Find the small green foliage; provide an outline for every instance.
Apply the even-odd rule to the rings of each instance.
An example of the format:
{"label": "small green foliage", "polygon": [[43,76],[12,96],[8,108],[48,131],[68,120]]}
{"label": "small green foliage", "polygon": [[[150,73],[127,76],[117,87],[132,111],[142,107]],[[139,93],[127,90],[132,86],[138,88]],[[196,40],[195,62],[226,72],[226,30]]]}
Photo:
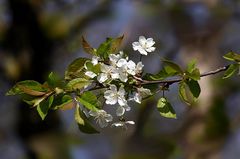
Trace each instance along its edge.
{"label": "small green foliage", "polygon": [[193,60],[189,62],[187,66],[187,68],[184,75],[185,75],[185,78],[188,78],[196,81],[199,80],[200,80],[200,72],[198,68],[196,68],[196,62],[197,61]]}
{"label": "small green foliage", "polygon": [[170,72],[173,73],[174,71],[178,74],[182,74],[183,72],[180,66],[177,64],[171,61],[164,59],[161,61],[168,66],[169,66],[167,69],[167,71],[165,67],[165,69],[167,73],[169,74]]}
{"label": "small green foliage", "polygon": [[105,42],[101,44],[100,45],[97,50],[97,53],[96,54],[102,58],[107,59],[110,54],[112,54],[117,53],[117,49],[118,50],[120,46],[124,36],[120,36],[122,37],[114,38],[107,38]]}
{"label": "small green foliage", "polygon": [[88,61],[85,63],[85,67],[86,66],[88,71],[91,71],[95,73],[96,74],[100,73],[101,72],[100,65],[100,64],[93,65],[92,62]]}
{"label": "small green foliage", "polygon": [[60,109],[72,108],[73,106],[73,100],[71,96],[66,94],[62,94],[64,93],[60,94],[59,93],[56,97],[55,95],[54,101],[53,101],[51,109],[55,110]]}
{"label": "small green foliage", "polygon": [[48,86],[53,89],[55,89],[57,87],[61,88],[64,87],[65,84],[61,78],[56,74],[52,72],[48,75],[47,82]]}
{"label": "small green foliage", "polygon": [[76,78],[72,80],[67,83],[66,88],[66,89],[71,91],[78,90],[79,90],[85,87],[85,86],[89,86],[87,85],[91,84],[91,81],[83,78]]}
{"label": "small green foliage", "polygon": [[159,99],[157,104],[157,108],[160,113],[161,116],[168,118],[172,118],[176,119],[176,117],[177,119],[176,114],[173,108],[169,102],[168,102],[166,98],[163,97]]}
{"label": "small green foliage", "polygon": [[91,134],[99,133],[89,122],[87,119],[87,118],[83,112],[81,111],[79,106],[77,106],[75,112],[75,120],[77,123],[80,131],[84,133]]}
{"label": "small green foliage", "polygon": [[191,88],[191,83],[190,85],[188,81],[188,85],[186,82],[183,81],[179,83],[179,95],[180,99],[186,103],[187,105],[191,105],[196,101],[196,97],[193,97],[195,96],[193,95],[198,96],[200,95],[197,93],[201,93],[199,91],[199,89],[194,90],[192,87],[190,90],[189,86],[189,84]]}
{"label": "small green foliage", "polygon": [[47,99],[47,96],[43,96],[39,97],[33,96],[26,94],[21,94],[20,96],[23,101],[29,105],[30,105],[34,107],[38,105],[39,105],[39,103],[45,99],[46,97]]}
{"label": "small green foliage", "polygon": [[84,69],[84,65],[86,62],[87,61],[91,60],[87,58],[78,58],[75,60],[70,64],[65,72],[65,78],[66,80],[70,80],[76,78],[81,78],[85,77],[84,73],[85,73]]}
{"label": "small green foliage", "polygon": [[225,72],[223,78],[224,79],[228,78],[232,76],[237,72],[238,72],[240,65],[238,64],[231,64],[231,66],[230,64],[228,68]]}
{"label": "small green foliage", "polygon": [[149,79],[152,80],[163,80],[169,77],[176,76],[174,75],[180,74],[174,69],[173,69],[169,66],[165,66],[160,72],[154,75],[150,74],[149,75]]}
{"label": "small green foliage", "polygon": [[186,68],[187,72],[191,73],[195,70],[196,66],[196,60],[193,60],[189,62],[187,66],[187,70]]}
{"label": "small green foliage", "polygon": [[16,95],[25,93],[26,94],[34,96],[41,96],[45,94],[48,90],[48,89],[41,84],[35,81],[31,80],[25,80],[27,81],[23,81],[19,82],[5,94],[8,95]]}
{"label": "small green foliage", "polygon": [[99,102],[96,96],[96,95],[89,91],[84,92],[81,96],[80,94],[79,98],[78,96],[77,99],[81,104],[87,108],[87,109],[96,111],[99,107],[100,107]]}
{"label": "small green foliage", "polygon": [[191,80],[187,80],[186,83],[190,90],[190,91],[195,98],[198,98],[200,94],[201,90],[199,83],[197,81],[190,79]]}
{"label": "small green foliage", "polygon": [[87,42],[83,36],[82,37],[82,46],[85,52],[92,55],[97,55],[96,50],[97,49],[92,48],[88,42]]}
{"label": "small green foliage", "polygon": [[230,61],[240,62],[240,55],[231,51],[232,52],[229,52],[222,57]]}
{"label": "small green foliage", "polygon": [[53,102],[54,98],[53,96],[49,96],[51,97],[47,98],[47,100],[44,100],[39,103],[37,107],[37,111],[40,116],[42,120],[44,120]]}

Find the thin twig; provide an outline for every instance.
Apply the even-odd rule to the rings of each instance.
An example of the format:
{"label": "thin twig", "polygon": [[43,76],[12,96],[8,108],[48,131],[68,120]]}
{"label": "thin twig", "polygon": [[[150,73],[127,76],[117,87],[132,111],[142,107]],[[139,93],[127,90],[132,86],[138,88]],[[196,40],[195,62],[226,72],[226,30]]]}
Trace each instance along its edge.
{"label": "thin twig", "polygon": [[[178,83],[178,82],[182,81],[182,78],[173,79],[167,80],[159,80],[151,81],[142,79],[138,77],[134,76],[134,78],[140,82],[141,82],[141,85],[154,84],[165,84],[169,86],[170,85],[174,83]],[[200,75],[200,77],[203,77],[216,74],[227,70],[229,66],[230,65],[226,66],[225,66],[212,71],[207,72]]]}

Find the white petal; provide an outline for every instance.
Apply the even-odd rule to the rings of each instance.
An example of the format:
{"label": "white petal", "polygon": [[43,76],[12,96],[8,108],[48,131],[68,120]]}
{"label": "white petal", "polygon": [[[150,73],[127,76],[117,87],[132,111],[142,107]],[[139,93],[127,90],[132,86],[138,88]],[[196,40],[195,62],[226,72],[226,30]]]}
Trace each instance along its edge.
{"label": "white petal", "polygon": [[110,68],[111,70],[110,66],[103,64],[101,64],[101,68],[100,66],[101,71],[105,73],[108,72],[109,72]]}
{"label": "white petal", "polygon": [[97,81],[98,79],[99,83],[103,83],[104,82],[108,79],[108,75],[105,73],[101,73],[97,78]]}
{"label": "white petal", "polygon": [[149,54],[142,48],[140,48],[137,50],[141,53],[139,54],[145,55]]}
{"label": "white petal", "polygon": [[122,122],[115,122],[117,123],[113,123],[112,126],[119,127],[125,126],[124,125],[124,123]]}
{"label": "white petal", "polygon": [[139,93],[135,93],[134,97],[134,101],[135,101],[140,104],[142,99],[141,95]]}
{"label": "white petal", "polygon": [[108,90],[104,92],[104,96],[106,99],[110,99],[111,98],[115,95],[112,90]]}
{"label": "white petal", "polygon": [[89,111],[89,115],[95,117],[99,114],[95,111],[91,111],[93,110]]}
{"label": "white petal", "polygon": [[119,89],[118,94],[119,95],[123,97],[125,94],[125,90],[123,86],[122,85]]}
{"label": "white petal", "polygon": [[146,49],[147,52],[151,52],[155,51],[155,47],[151,47]]}
{"label": "white petal", "polygon": [[135,75],[136,73],[135,69],[127,69],[127,73],[131,75]]}
{"label": "white petal", "polygon": [[119,77],[119,73],[118,69],[115,68],[111,70],[110,74],[112,79],[118,79]]}
{"label": "white petal", "polygon": [[119,54],[120,58],[123,57],[124,54],[123,51],[119,51]]}
{"label": "white petal", "polygon": [[133,121],[127,121],[124,123],[134,125],[136,123]]}
{"label": "white petal", "polygon": [[99,118],[97,121],[101,128],[103,128],[107,126],[108,124],[106,120],[102,118]]}
{"label": "white petal", "polygon": [[90,71],[86,71],[88,72],[85,72],[85,75],[91,78],[93,78],[97,76],[94,72]]}
{"label": "white petal", "polygon": [[111,98],[113,99],[108,99],[106,100],[106,104],[113,105],[115,105],[117,102],[118,101],[117,98]]}
{"label": "white petal", "polygon": [[122,106],[124,107],[125,111],[130,111],[131,109],[132,108],[127,105]]}
{"label": "white petal", "polygon": [[122,58],[123,59],[121,59],[117,62],[117,66],[120,67],[121,67],[127,64],[127,60]]}
{"label": "white petal", "polygon": [[140,36],[139,39],[139,41],[140,45],[144,46],[146,42],[146,38],[144,36]]}
{"label": "white petal", "polygon": [[150,90],[142,87],[140,88],[138,88],[138,92],[140,93],[143,98],[148,96],[152,94]]}
{"label": "white petal", "polygon": [[118,116],[122,116],[125,112],[125,109],[121,106],[119,106],[116,111],[116,115]]}
{"label": "white petal", "polygon": [[111,54],[109,55],[109,59],[111,63],[111,64],[116,65],[116,64],[120,58],[120,55]]}
{"label": "white petal", "polygon": [[113,117],[109,114],[108,113],[105,117],[105,119],[107,122],[111,122],[113,119]]}
{"label": "white petal", "polygon": [[127,105],[127,100],[123,97],[118,97],[118,103],[120,106],[124,106]]}
{"label": "white petal", "polygon": [[134,62],[131,60],[127,62],[127,67],[130,69],[135,69],[136,65],[135,62]]}
{"label": "white petal", "polygon": [[114,84],[110,85],[110,87],[109,87],[111,91],[112,91],[117,94],[117,89],[116,85],[112,85]]}
{"label": "white petal", "polygon": [[133,41],[132,46],[135,51],[139,49],[139,47],[141,47],[140,43],[138,42],[134,42]]}
{"label": "white petal", "polygon": [[119,75],[119,79],[123,82],[127,82],[128,78],[128,74],[124,72],[120,72]]}
{"label": "white petal", "polygon": [[141,69],[145,66],[141,63],[143,62],[138,62],[136,68],[138,70],[143,70]]}
{"label": "white petal", "polygon": [[92,59],[92,61],[91,61],[93,65],[97,65],[98,64],[98,60],[101,59],[97,56],[93,56]]}
{"label": "white petal", "polygon": [[154,42],[152,38],[148,38],[146,42],[146,46],[148,47],[152,47],[155,43],[155,40]]}

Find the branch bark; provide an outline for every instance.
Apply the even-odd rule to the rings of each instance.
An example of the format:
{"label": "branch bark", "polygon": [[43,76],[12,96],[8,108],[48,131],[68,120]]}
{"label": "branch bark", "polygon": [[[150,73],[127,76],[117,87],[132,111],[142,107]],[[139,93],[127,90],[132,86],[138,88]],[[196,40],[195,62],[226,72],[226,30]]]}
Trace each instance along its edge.
{"label": "branch bark", "polygon": [[[134,78],[140,82],[141,82],[141,85],[154,84],[161,84],[168,85],[168,86],[172,84],[177,83],[183,80],[182,79],[182,78],[173,79],[165,80],[157,80],[153,81],[145,80],[139,77],[134,76]],[[227,70],[229,66],[228,64],[227,66],[221,67],[215,70],[204,73],[201,74],[200,77],[205,77],[210,75],[214,75]]]}

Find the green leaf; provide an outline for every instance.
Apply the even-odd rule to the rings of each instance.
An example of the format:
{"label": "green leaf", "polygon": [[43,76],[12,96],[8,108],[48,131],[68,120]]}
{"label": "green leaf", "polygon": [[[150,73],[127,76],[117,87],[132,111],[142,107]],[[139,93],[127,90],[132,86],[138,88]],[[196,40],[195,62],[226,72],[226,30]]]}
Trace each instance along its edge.
{"label": "green leaf", "polygon": [[66,109],[66,107],[68,107],[72,108],[74,106],[73,103],[72,97],[69,95],[60,94],[56,96],[55,97],[55,98],[52,104],[51,109],[55,110],[60,109]]}
{"label": "green leaf", "polygon": [[188,86],[192,94],[195,98],[198,98],[200,94],[201,90],[200,86],[198,82],[194,80],[190,80],[186,81],[186,83]]}
{"label": "green leaf", "polygon": [[183,81],[179,83],[179,95],[180,99],[186,103],[186,104],[190,105],[194,103],[196,99],[193,95],[188,86],[185,82],[183,82]]}
{"label": "green leaf", "polygon": [[187,77],[196,81],[199,80],[200,80],[200,72],[198,68],[196,68],[191,71],[193,72],[186,72]]}
{"label": "green leaf", "polygon": [[87,58],[79,58],[75,60],[70,64],[65,72],[65,79],[68,80],[80,77],[84,77],[84,66],[85,62],[91,60]]}
{"label": "green leaf", "polygon": [[166,98],[163,97],[159,99],[157,105],[158,111],[159,111],[161,116],[168,118],[172,118],[176,119],[176,114],[173,108],[169,102],[168,102]]}
{"label": "green leaf", "polygon": [[162,62],[170,67],[169,69],[168,67],[168,70],[172,69],[171,71],[172,73],[172,70],[176,71],[177,73],[182,74],[183,72],[179,65],[171,61],[164,59],[163,58]]}
{"label": "green leaf", "polygon": [[77,106],[75,112],[75,121],[76,121],[81,132],[89,134],[92,134],[99,133],[89,122],[87,119],[87,118],[84,114],[80,109],[79,106]]}
{"label": "green leaf", "polygon": [[61,78],[56,74],[52,72],[48,75],[47,83],[49,87],[50,86],[52,88],[60,87],[61,89],[64,85],[64,84]]}
{"label": "green leaf", "polygon": [[105,59],[107,59],[110,54],[116,53],[120,46],[124,36],[122,36],[120,37],[112,39],[114,38],[107,38],[107,39],[104,43],[100,44],[100,45],[97,50],[97,55]]}
{"label": "green leaf", "polygon": [[91,71],[95,73],[96,74],[100,73],[101,71],[101,65],[99,64],[93,65],[92,62],[88,61],[85,63],[85,67],[86,66],[88,71]]}
{"label": "green leaf", "polygon": [[224,79],[228,78],[234,75],[239,69],[239,64],[231,64],[225,72],[223,78]]}
{"label": "green leaf", "polygon": [[75,120],[78,124],[82,125],[86,124],[85,123],[81,116],[80,115],[80,111],[81,111],[79,107],[77,105],[75,112]]}
{"label": "green leaf", "polygon": [[84,37],[82,35],[82,46],[85,52],[92,55],[97,55],[96,52],[96,50],[90,46],[90,44],[86,41]]}
{"label": "green leaf", "polygon": [[167,65],[168,66],[164,66],[164,70],[167,77],[174,76],[174,75],[178,75],[180,73],[172,67]]}
{"label": "green leaf", "polygon": [[147,73],[148,77],[147,76],[148,80],[163,80],[169,77],[175,76],[175,75],[179,74],[176,70],[169,66],[165,66],[162,70],[158,71],[160,72],[154,75],[150,74],[148,74]]}
{"label": "green leaf", "polygon": [[91,82],[92,81],[82,78],[76,78],[72,80],[67,83],[66,88],[70,90],[77,90],[78,89],[79,90],[85,87],[86,86],[88,86]]}
{"label": "green leaf", "polygon": [[35,98],[32,100],[24,100],[23,98],[23,101],[30,105],[34,106],[33,107],[37,106],[49,96],[42,96],[44,97],[39,97]]}
{"label": "green leaf", "polygon": [[187,68],[187,72],[191,73],[195,70],[196,66],[196,60],[192,60],[188,63]]}
{"label": "green leaf", "polygon": [[231,61],[240,62],[240,55],[231,51],[232,52],[229,52],[222,57],[224,58]]}
{"label": "green leaf", "polygon": [[44,120],[48,112],[48,111],[50,108],[52,104],[54,99],[53,95],[51,96],[46,100],[41,101],[37,107],[38,114],[39,114],[42,120]]}
{"label": "green leaf", "polygon": [[47,88],[43,87],[43,85],[35,81],[31,80],[25,80],[27,81],[23,81],[19,82],[5,94],[7,95],[11,95],[24,94],[22,93],[28,94],[34,96],[41,96],[45,94],[48,90]]}
{"label": "green leaf", "polygon": [[77,99],[81,104],[87,108],[87,109],[96,111],[100,106],[99,107],[99,102],[96,96],[96,95],[89,91],[84,92],[80,97],[77,97]]}

